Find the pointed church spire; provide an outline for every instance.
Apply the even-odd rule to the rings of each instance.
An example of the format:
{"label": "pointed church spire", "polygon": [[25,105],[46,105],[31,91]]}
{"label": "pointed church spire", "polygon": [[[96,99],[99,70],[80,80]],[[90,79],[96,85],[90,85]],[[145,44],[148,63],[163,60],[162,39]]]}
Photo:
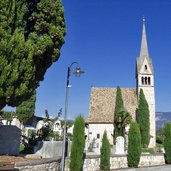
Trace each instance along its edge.
{"label": "pointed church spire", "polygon": [[142,38],[141,43],[140,56],[138,57],[144,57],[142,58],[147,57],[148,58],[149,57],[148,50],[147,41],[146,34],[145,21],[145,17],[143,17],[143,23]]}

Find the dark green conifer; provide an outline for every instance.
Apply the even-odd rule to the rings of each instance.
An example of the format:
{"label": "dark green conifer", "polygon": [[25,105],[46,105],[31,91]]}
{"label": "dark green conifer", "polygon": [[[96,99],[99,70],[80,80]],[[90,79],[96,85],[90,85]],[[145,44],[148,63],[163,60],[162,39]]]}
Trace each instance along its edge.
{"label": "dark green conifer", "polygon": [[69,168],[70,166],[70,171],[80,171],[81,168],[83,163],[83,155],[85,144],[85,135],[84,131],[85,125],[84,118],[82,116],[78,116],[75,120],[74,124],[73,135],[71,148],[70,163]]}
{"label": "dark green conifer", "polygon": [[109,171],[110,169],[110,144],[108,139],[107,136],[106,130],[105,130],[103,135],[102,142],[102,146],[100,152],[101,150],[100,159],[100,169],[105,171]]}
{"label": "dark green conifer", "polygon": [[164,142],[165,156],[165,161],[167,164],[171,164],[171,123],[166,123],[164,127]]}
{"label": "dark green conifer", "polygon": [[18,105],[22,102],[30,98],[38,86],[40,81],[44,80],[44,75],[47,69],[51,66],[53,62],[57,61],[60,55],[60,50],[64,42],[65,30],[64,14],[64,10],[61,3],[61,0],[16,0],[1,0],[0,5],[0,110],[6,105],[13,106],[13,107]]}
{"label": "dark green conifer", "polygon": [[115,139],[119,136],[122,136],[122,131],[120,127],[119,129],[118,123],[120,122],[118,122],[120,118],[120,110],[124,108],[122,97],[121,90],[119,86],[117,87],[116,96],[115,104],[114,119],[114,141],[115,143]]}
{"label": "dark green conifer", "polygon": [[140,89],[139,99],[138,114],[138,122],[140,127],[141,137],[141,143],[143,147],[148,147],[150,139],[150,120],[148,104],[146,100],[145,96],[142,89]]}
{"label": "dark green conifer", "polygon": [[27,121],[33,116],[34,116],[35,112],[35,108],[36,96],[36,90],[33,95],[27,100],[22,102],[19,106],[16,107],[16,113],[17,117],[20,121],[21,123],[26,124]]}
{"label": "dark green conifer", "polygon": [[130,167],[138,167],[139,161],[140,161],[141,151],[141,138],[139,126],[137,123],[132,122],[130,126],[130,127],[128,135],[128,154],[127,159],[129,168]]}

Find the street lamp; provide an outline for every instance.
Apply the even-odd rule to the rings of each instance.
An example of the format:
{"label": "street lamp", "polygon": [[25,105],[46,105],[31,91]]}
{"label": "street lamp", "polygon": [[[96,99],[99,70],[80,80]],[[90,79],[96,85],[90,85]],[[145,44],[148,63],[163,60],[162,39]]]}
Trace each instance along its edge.
{"label": "street lamp", "polygon": [[[63,139],[62,154],[61,169],[61,171],[64,171],[65,165],[65,156],[66,140],[66,123],[67,117],[68,105],[68,101],[69,87],[70,87],[69,83],[69,79],[72,74],[73,74],[78,77],[81,77],[79,76],[85,72],[83,71],[82,71],[78,63],[79,62],[74,62],[68,67],[67,74],[66,90],[65,105],[64,121],[64,130]],[[74,71],[72,71],[72,67],[73,65],[77,65]]]}

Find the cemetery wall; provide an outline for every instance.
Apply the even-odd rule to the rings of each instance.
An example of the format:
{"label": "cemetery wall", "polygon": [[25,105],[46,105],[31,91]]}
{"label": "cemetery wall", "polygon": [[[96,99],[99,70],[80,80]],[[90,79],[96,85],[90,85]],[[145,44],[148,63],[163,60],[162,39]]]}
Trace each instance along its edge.
{"label": "cemetery wall", "polygon": [[[36,146],[34,148],[34,154],[39,155],[43,158],[52,158],[58,156],[62,156],[62,147],[63,141],[42,141],[38,142]],[[68,141],[68,146],[66,148],[68,152],[68,156],[69,154],[71,145],[71,141]]]}
{"label": "cemetery wall", "polygon": [[62,141],[42,141],[38,142],[34,149],[34,153],[37,155],[43,156],[41,157],[43,158],[51,158],[57,156],[62,156]]}
{"label": "cemetery wall", "polygon": [[[140,159],[139,167],[152,166],[163,165],[165,164],[164,155],[162,154],[153,155],[147,154],[143,154]],[[99,165],[100,167],[100,155],[88,155],[90,156],[86,156],[85,161],[84,159],[83,171],[95,171],[100,170]],[[111,163],[110,169],[125,168],[127,168],[128,167],[127,162],[127,156],[125,155],[112,155],[110,158],[110,165]],[[66,166],[65,171],[69,171],[68,166],[69,168],[69,161],[67,158],[66,162]]]}
{"label": "cemetery wall", "polygon": [[49,159],[45,159],[33,160],[26,161],[16,162],[15,164],[15,168],[20,171],[48,171],[46,170],[51,171],[60,171],[60,168],[61,158],[53,158]]}
{"label": "cemetery wall", "polygon": [[[20,171],[28,171],[30,170],[35,171],[39,170],[44,171],[60,171],[60,167],[61,159],[60,157],[58,158],[54,158],[34,160],[25,161],[17,162],[15,164],[15,168],[19,170]],[[141,156],[139,167],[151,166],[164,165],[165,163],[163,154],[153,155],[146,154]],[[83,171],[95,171],[99,170],[100,160],[100,155],[88,155],[90,156],[86,156],[85,161],[84,159]],[[128,167],[127,162],[127,156],[125,155],[112,155],[110,159],[111,169],[123,168],[127,168]],[[67,157],[65,165],[65,171],[69,171],[69,160]]]}

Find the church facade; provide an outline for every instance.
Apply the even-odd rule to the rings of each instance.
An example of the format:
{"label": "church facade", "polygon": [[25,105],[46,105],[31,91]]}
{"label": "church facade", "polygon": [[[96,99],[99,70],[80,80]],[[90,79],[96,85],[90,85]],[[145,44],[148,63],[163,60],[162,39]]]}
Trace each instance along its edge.
{"label": "church facade", "polygon": [[[154,72],[152,60],[149,55],[147,41],[145,23],[145,19],[143,19],[142,39],[141,42],[140,55],[136,59],[136,88],[121,88],[122,98],[123,98],[124,106],[128,111],[131,115],[133,120],[136,121],[136,113],[138,106],[138,102],[140,89],[143,89],[145,96],[149,106],[150,116],[150,140],[149,147],[155,147],[156,143],[156,139],[155,110],[155,102],[154,79]],[[95,141],[98,147],[101,143],[102,137],[106,129],[109,140],[112,145],[113,141],[113,136],[114,124],[113,126],[114,118],[114,113],[116,96],[116,92],[117,88],[104,88],[92,87],[91,89],[89,114],[86,121],[88,128],[88,133],[87,137],[89,142]]]}

